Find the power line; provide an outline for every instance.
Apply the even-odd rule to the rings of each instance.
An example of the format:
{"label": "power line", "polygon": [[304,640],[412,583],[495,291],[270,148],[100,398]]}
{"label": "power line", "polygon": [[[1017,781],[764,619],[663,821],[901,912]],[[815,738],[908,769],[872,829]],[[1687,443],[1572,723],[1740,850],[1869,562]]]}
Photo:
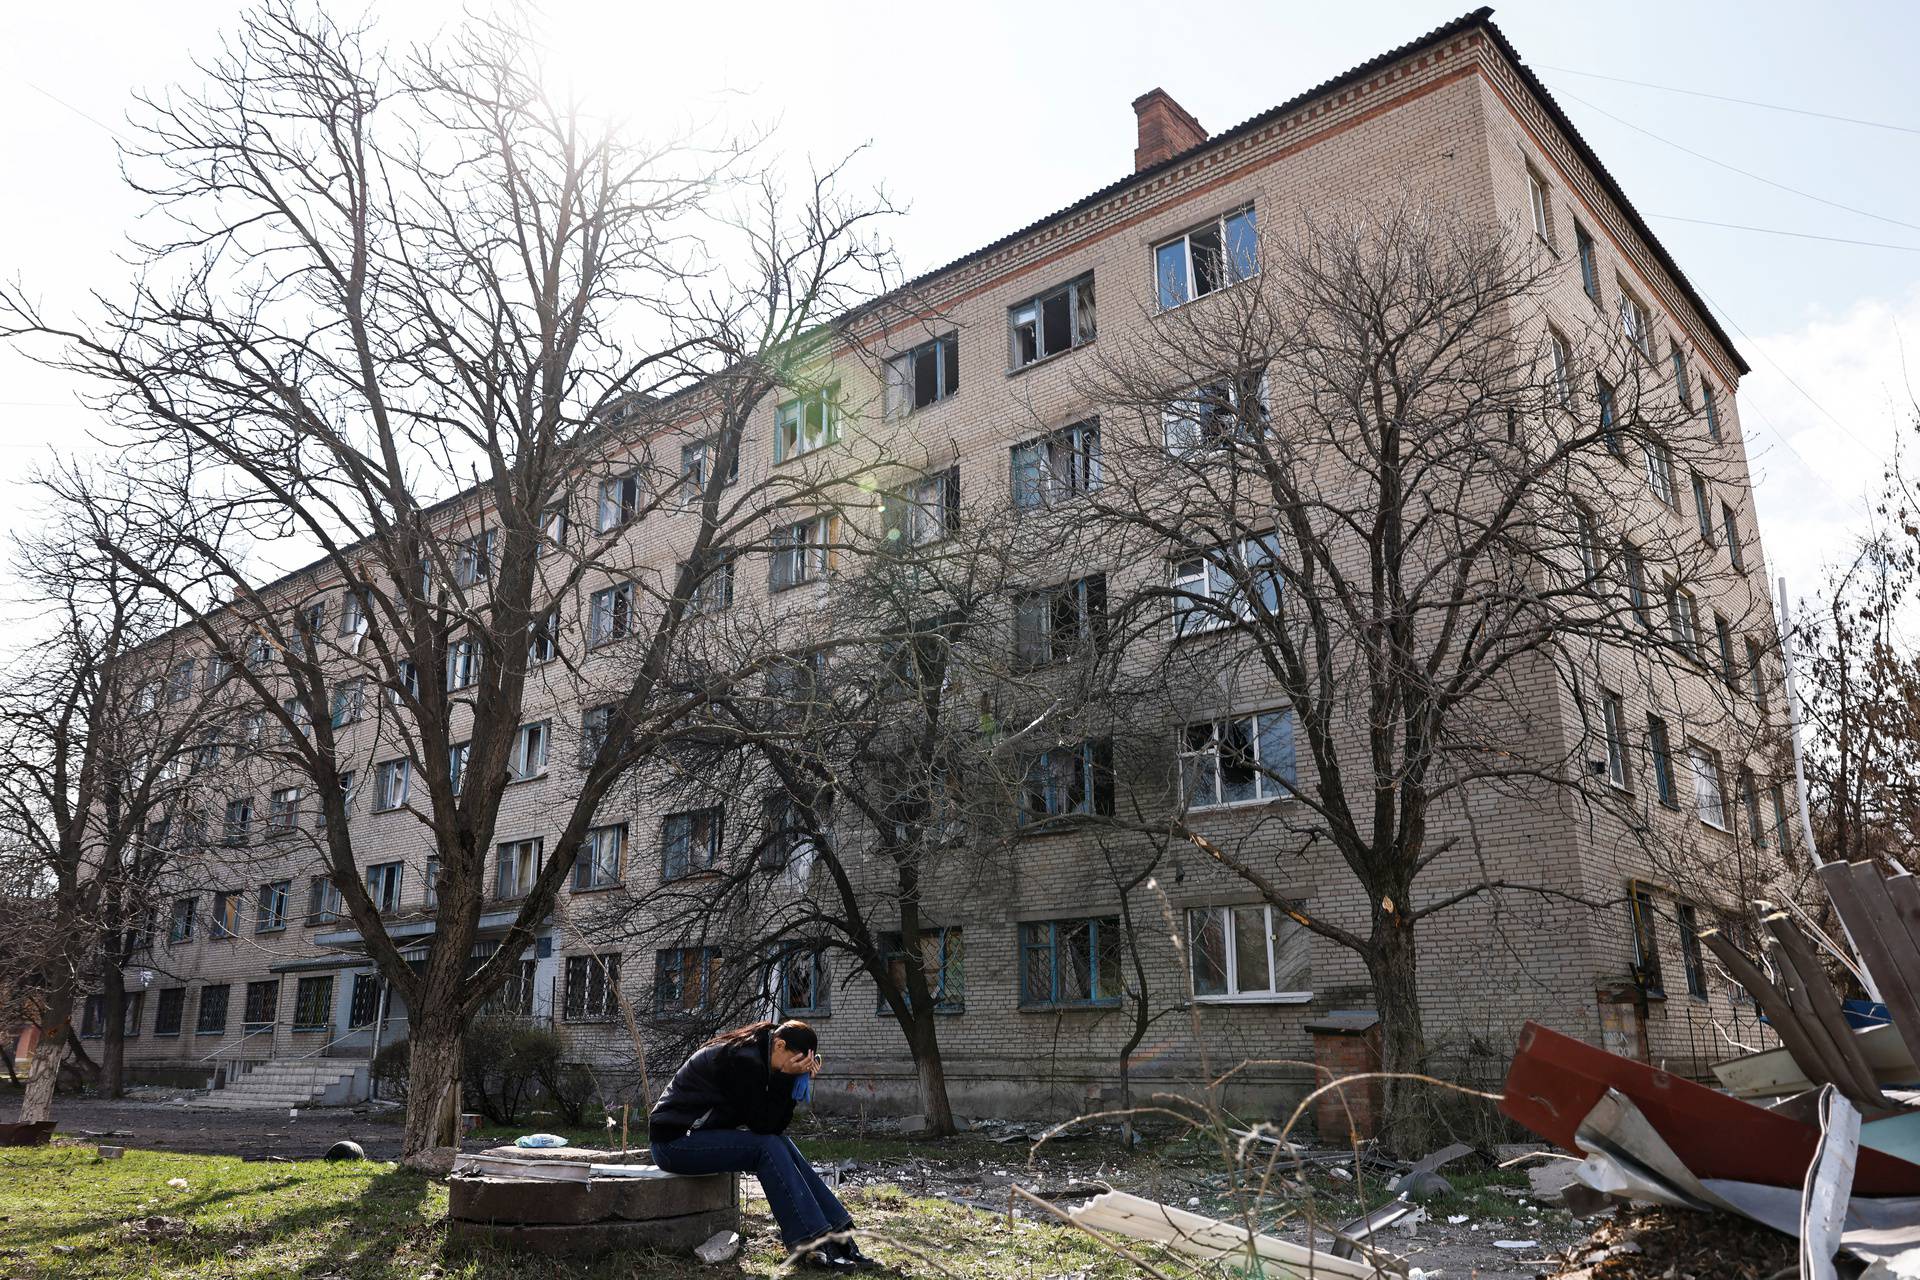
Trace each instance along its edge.
{"label": "power line", "polygon": [[1806,239],[1835,243],[1910,252],[1920,252],[1920,246],[1869,241],[1741,224],[1735,224],[1705,219],[1658,213],[1650,213],[1645,216],[1666,220],[1787,237]]}
{"label": "power line", "polygon": [[1825,198],[1738,167],[1671,140],[1620,117],[1572,93],[1567,93],[1568,97],[1615,122],[1693,157],[1744,177],[1832,208],[1920,232],[1920,225],[1872,212]]}
{"label": "power line", "polygon": [[21,83],[69,111],[95,125],[123,142],[133,145],[133,141],[115,129],[83,110],[34,83],[22,77]]}
{"label": "power line", "polygon": [[[1702,296],[1728,323],[1743,338],[1811,405],[1827,418],[1847,437],[1884,467],[1888,461],[1878,450],[1868,445],[1852,432],[1842,420],[1817,399],[1797,380],[1733,318],[1725,307],[1703,289],[1698,289]],[[1805,458],[1801,457],[1801,462],[1812,470]],[[1796,449],[1795,456],[1800,457]]]}
{"label": "power line", "polygon": [[1916,135],[1920,135],[1919,128],[1777,104],[1579,70],[1533,63],[1536,69],[1629,85],[1820,119]]}

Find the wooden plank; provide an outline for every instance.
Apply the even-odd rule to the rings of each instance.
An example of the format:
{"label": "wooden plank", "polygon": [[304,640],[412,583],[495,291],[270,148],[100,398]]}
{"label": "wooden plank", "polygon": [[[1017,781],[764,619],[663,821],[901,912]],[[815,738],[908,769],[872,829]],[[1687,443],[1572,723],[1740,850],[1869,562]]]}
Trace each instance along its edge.
{"label": "wooden plank", "polygon": [[1755,1000],[1803,1075],[1815,1084],[1836,1083],[1835,1069],[1816,1045],[1783,994],[1754,962],[1714,928],[1700,932],[1699,937]]}
{"label": "wooden plank", "polygon": [[[1894,1023],[1915,1059],[1920,1062],[1920,1002],[1910,982],[1920,979],[1920,957],[1916,955],[1903,926],[1893,919],[1881,880],[1870,864],[1826,863],[1815,870],[1852,935],[1887,1004]],[[1873,890],[1870,902],[1863,888]]]}
{"label": "wooden plank", "polygon": [[1886,878],[1884,885],[1888,898],[1896,916],[1900,919],[1916,948],[1920,948],[1920,882],[1911,872],[1901,872]]}
{"label": "wooden plank", "polygon": [[1797,926],[1785,913],[1775,912],[1762,921],[1779,945],[1781,960],[1779,966],[1789,982],[1789,993],[1797,1010],[1810,1011],[1822,1039],[1845,1075],[1834,1082],[1848,1098],[1872,1109],[1892,1106],[1880,1093],[1871,1071],[1859,1051],[1838,999],[1811,948]]}
{"label": "wooden plank", "polygon": [[1210,1259],[1230,1260],[1252,1253],[1268,1266],[1263,1270],[1269,1275],[1342,1277],[1346,1280],[1375,1280],[1381,1273],[1376,1267],[1261,1234],[1251,1236],[1245,1228],[1125,1193],[1105,1192],[1070,1211],[1073,1222],[1092,1229],[1160,1243],[1179,1252]]}
{"label": "wooden plank", "polygon": [[[1717,1062],[1711,1068],[1720,1085],[1739,1098],[1782,1097],[1816,1087],[1784,1046]],[[1880,1087],[1920,1084],[1920,1069],[1909,1055],[1897,1029],[1888,1023],[1854,1032],[1855,1041]]]}

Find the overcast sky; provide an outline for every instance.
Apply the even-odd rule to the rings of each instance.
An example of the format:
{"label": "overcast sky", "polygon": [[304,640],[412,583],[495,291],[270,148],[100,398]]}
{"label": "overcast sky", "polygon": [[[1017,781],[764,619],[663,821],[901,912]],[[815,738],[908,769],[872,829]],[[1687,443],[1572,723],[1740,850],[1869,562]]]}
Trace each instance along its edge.
{"label": "overcast sky", "polygon": [[[1498,7],[1494,19],[1551,89],[1732,333],[1754,371],[1739,391],[1768,555],[1799,594],[1846,545],[1911,414],[1906,340],[1920,331],[1920,114],[1908,91],[1918,23],[1907,5],[1615,1],[1603,9],[1530,0]],[[1216,133],[1460,14],[1457,4],[1396,0],[1338,6],[1292,3],[976,3],[967,6],[599,3],[558,0],[546,7],[557,55],[573,76],[640,125],[697,117],[775,126],[783,150],[831,158],[867,143],[864,173],[910,209],[892,230],[909,272],[943,263],[1129,172],[1135,135],[1130,100],[1158,84]],[[88,290],[125,288],[121,242],[143,204],[121,186],[114,147],[134,90],[196,79],[190,59],[211,49],[240,6],[211,0],[5,5],[0,27],[0,271],[20,278],[55,314],[85,305]],[[87,448],[92,422],[68,382],[0,349],[0,493],[17,523],[30,496],[19,481],[52,448]],[[460,8],[448,0],[381,0],[378,22],[398,38],[428,38]],[[1624,79],[1874,122],[1846,123],[1618,82]],[[1803,239],[1704,223],[1797,232]]]}

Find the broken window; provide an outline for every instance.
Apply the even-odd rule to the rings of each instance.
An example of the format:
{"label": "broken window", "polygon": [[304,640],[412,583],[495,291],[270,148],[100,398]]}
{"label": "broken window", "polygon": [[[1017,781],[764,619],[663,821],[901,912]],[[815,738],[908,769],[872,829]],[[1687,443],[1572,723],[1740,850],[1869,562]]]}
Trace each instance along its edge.
{"label": "broken window", "polygon": [[838,386],[834,384],[809,392],[782,404],[776,409],[775,461],[780,462],[812,452],[837,441],[839,433]]}
{"label": "broken window", "polygon": [[1169,401],[1162,409],[1162,422],[1167,450],[1176,457],[1188,457],[1202,451],[1257,440],[1268,428],[1264,370],[1254,370],[1194,387]]}
{"label": "broken window", "polygon": [[951,334],[923,344],[889,360],[887,367],[885,411],[888,418],[896,420],[955,394],[959,388],[958,334]]}
{"label": "broken window", "polygon": [[494,531],[488,530],[458,542],[455,564],[455,580],[459,586],[472,586],[491,577],[494,552]]}
{"label": "broken window", "polygon": [[[722,959],[717,947],[675,947],[656,952],[654,1003],[656,1014],[664,1016],[697,1014],[719,999]],[[617,954],[598,958],[614,961],[616,965],[613,981],[617,981]]]}
{"label": "broken window", "polygon": [[662,880],[672,881],[696,872],[714,868],[720,861],[723,824],[723,811],[718,805],[705,808],[667,815],[662,821]]}
{"label": "broken window", "polygon": [[1671,452],[1664,442],[1650,438],[1643,443],[1646,477],[1649,486],[1660,500],[1669,506],[1676,506],[1674,470]]}
{"label": "broken window", "polygon": [[1657,797],[1662,804],[1672,809],[1679,806],[1668,728],[1665,720],[1657,716],[1649,715],[1647,720],[1648,746],[1653,766]]}
{"label": "broken window", "polygon": [[1024,1007],[1073,1007],[1118,1004],[1123,990],[1122,937],[1117,917],[1030,921],[1020,925],[1021,961],[1020,1004]]}
{"label": "broken window", "polygon": [[1283,798],[1290,794],[1289,785],[1296,781],[1292,712],[1282,709],[1199,723],[1183,728],[1180,749],[1182,793],[1188,807],[1198,808]]}
{"label": "broken window", "polygon": [[1743,547],[1737,515],[1730,504],[1722,502],[1721,506],[1722,522],[1730,561],[1736,572],[1744,572]]}
{"label": "broken window", "polygon": [[1692,903],[1676,903],[1676,916],[1687,995],[1704,999],[1707,995],[1706,972],[1700,944],[1697,910]]}
{"label": "broken window", "polygon": [[1626,757],[1624,703],[1620,694],[1602,690],[1603,724],[1606,754],[1605,766],[1609,784],[1623,792],[1631,789]]}
{"label": "broken window", "polygon": [[1650,314],[1644,304],[1618,279],[1615,284],[1620,293],[1619,314],[1620,327],[1623,335],[1644,357],[1651,361],[1653,357]]}
{"label": "broken window", "polygon": [[573,888],[583,890],[609,887],[619,883],[626,828],[623,823],[588,830],[582,842],[574,867]]}
{"label": "broken window", "polygon": [[627,637],[634,628],[635,583],[627,582],[608,587],[592,594],[590,598],[589,625],[589,643],[596,646]]}
{"label": "broken window", "polygon": [[1310,937],[1306,929],[1285,913],[1268,904],[1193,908],[1188,911],[1189,952],[1194,994],[1199,999],[1230,1000],[1237,998],[1298,1001],[1311,999]]}
{"label": "broken window", "polygon": [[820,578],[834,567],[837,556],[838,516],[833,513],[824,513],[773,531],[770,570],[770,589],[776,591],[791,588]]}
{"label": "broken window", "polygon": [[1015,597],[1015,662],[1023,668],[1035,668],[1096,651],[1104,643],[1106,616],[1106,575],[1097,573],[1040,591],[1021,593]]}
{"label": "broken window", "polygon": [[927,545],[944,539],[958,527],[960,500],[960,470],[956,465],[939,473],[917,479],[899,491],[882,495],[882,518],[886,545],[894,550]]}
{"label": "broken window", "polygon": [[640,472],[636,470],[623,475],[602,481],[600,487],[597,528],[599,532],[606,533],[632,522],[640,515],[642,502]]}
{"label": "broken window", "polygon": [[793,947],[782,951],[772,963],[772,981],[774,1000],[781,1017],[824,1017],[829,1011],[830,982],[824,955],[819,949]]}
{"label": "broken window", "polygon": [[1010,310],[1011,340],[1010,362],[1012,368],[1017,369],[1091,341],[1095,337],[1094,277],[1090,274],[1064,286],[1019,304]]}
{"label": "broken window", "polygon": [[1170,309],[1258,273],[1259,253],[1254,211],[1247,207],[1226,214],[1154,248],[1154,259],[1160,309]]}
{"label": "broken window", "polygon": [[1629,904],[1632,929],[1634,977],[1649,995],[1665,995],[1657,939],[1657,922],[1651,891],[1635,882],[1630,888]]}
{"label": "broken window", "polygon": [[373,798],[374,811],[385,811],[399,808],[407,802],[410,773],[410,761],[404,758],[377,763],[375,767],[375,794]]}
{"label": "broken window", "polygon": [[1276,567],[1278,552],[1272,535],[1217,548],[1174,564],[1172,577],[1174,630],[1176,637],[1208,631],[1256,617],[1255,598],[1268,614],[1277,613],[1280,603],[1280,576]]}
{"label": "broken window", "polygon": [[1097,419],[1088,419],[1016,446],[1012,450],[1012,494],[1014,507],[1023,511],[1043,507],[1099,489],[1102,478],[1099,423]]}
{"label": "broken window", "polygon": [[[964,1013],[964,935],[960,926],[923,928],[919,934],[921,968],[934,1003],[934,1012],[944,1014]],[[880,944],[888,955],[888,971],[892,986],[904,995],[907,990],[907,955],[902,936],[897,930],[880,934]],[[877,1012],[885,1016],[890,1010],[883,995],[877,998]]]}
{"label": "broken window", "polygon": [[1071,815],[1111,815],[1114,811],[1114,783],[1111,744],[1103,739],[1054,748],[1033,758],[1026,769],[1022,789],[1019,820],[1023,825]]}
{"label": "broken window", "polygon": [[501,900],[510,900],[523,898],[530,894],[539,873],[543,841],[539,839],[528,839],[499,844],[497,851],[495,897]]}
{"label": "broken window", "polygon": [[395,913],[400,909],[403,874],[403,863],[395,860],[367,866],[365,873],[365,889],[375,911],[383,915]]}
{"label": "broken window", "polygon": [[551,721],[542,721],[522,725],[517,730],[508,761],[509,778],[513,781],[525,781],[542,775],[546,772],[550,745]]}
{"label": "broken window", "polygon": [[1598,272],[1596,247],[1591,235],[1576,221],[1574,227],[1583,290],[1597,304],[1601,301],[1600,284]]}

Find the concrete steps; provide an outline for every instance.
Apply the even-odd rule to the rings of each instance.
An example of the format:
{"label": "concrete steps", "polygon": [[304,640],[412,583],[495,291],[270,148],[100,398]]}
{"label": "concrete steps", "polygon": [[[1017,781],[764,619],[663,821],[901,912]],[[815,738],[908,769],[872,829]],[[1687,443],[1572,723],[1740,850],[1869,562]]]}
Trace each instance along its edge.
{"label": "concrete steps", "polygon": [[262,1109],[345,1104],[365,1097],[365,1061],[304,1058],[272,1060],[255,1064],[245,1070],[230,1065],[228,1082],[205,1096],[204,1104],[231,1109]]}

